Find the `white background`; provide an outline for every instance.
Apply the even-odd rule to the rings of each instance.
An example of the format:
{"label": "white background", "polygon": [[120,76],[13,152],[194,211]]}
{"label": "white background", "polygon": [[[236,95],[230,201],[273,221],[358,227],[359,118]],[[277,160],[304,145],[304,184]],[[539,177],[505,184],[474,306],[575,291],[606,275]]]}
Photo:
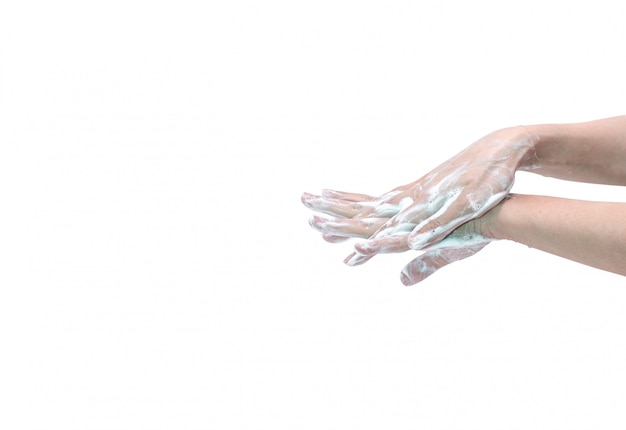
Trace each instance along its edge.
{"label": "white background", "polygon": [[[328,188],[377,194],[413,180],[492,130],[518,124],[584,121],[626,113],[626,16],[624,2],[399,2],[197,2],[24,2],[0,6],[0,428],[18,429],[623,429],[626,424],[626,285],[623,277],[592,269],[512,243],[494,243],[474,257],[446,268],[419,285],[406,289],[399,281],[399,271],[412,255],[383,255],[356,269],[341,264],[352,246],[327,244],[306,224],[310,213],[300,204],[300,194]],[[520,173],[513,191],[626,202],[625,189],[566,183]]]}

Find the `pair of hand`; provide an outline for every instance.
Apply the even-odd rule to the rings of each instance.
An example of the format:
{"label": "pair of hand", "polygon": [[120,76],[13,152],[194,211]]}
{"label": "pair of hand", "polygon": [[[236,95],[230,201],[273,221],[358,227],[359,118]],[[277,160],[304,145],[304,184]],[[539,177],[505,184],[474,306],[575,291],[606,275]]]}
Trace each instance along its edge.
{"label": "pair of hand", "polygon": [[533,138],[519,128],[501,130],[484,137],[416,181],[396,188],[378,197],[361,194],[324,190],[320,196],[303,193],[302,202],[313,211],[328,214],[330,218],[313,216],[310,221],[311,226],[320,232],[326,241],[333,243],[353,238],[366,239],[355,245],[355,251],[346,258],[345,263],[352,266],[364,263],[379,253],[394,253],[420,249],[424,252],[405,266],[401,274],[401,280],[407,286],[421,281],[445,265],[471,256],[486,246],[492,239],[484,237],[480,232],[475,221],[502,201],[508,194],[513,184],[516,170],[534,154]]}

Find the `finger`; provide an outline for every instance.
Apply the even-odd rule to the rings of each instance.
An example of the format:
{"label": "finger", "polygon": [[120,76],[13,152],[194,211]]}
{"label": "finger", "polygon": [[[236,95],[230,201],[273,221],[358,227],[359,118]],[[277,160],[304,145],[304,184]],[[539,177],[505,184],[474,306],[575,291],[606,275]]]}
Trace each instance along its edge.
{"label": "finger", "polygon": [[350,266],[357,266],[365,263],[379,253],[403,252],[409,249],[406,240],[405,236],[403,240],[399,237],[388,237],[383,239],[374,240],[355,245],[356,252],[349,255],[344,261],[344,263]]}
{"label": "finger", "polygon": [[363,264],[368,261],[373,257],[373,255],[369,256],[364,255],[357,253],[353,253],[349,255],[344,259],[344,263],[349,266],[355,266]]}
{"label": "finger", "polygon": [[490,242],[486,242],[472,246],[456,248],[445,248],[430,250],[414,259],[405,266],[401,272],[401,282],[406,286],[417,284],[433,274],[440,269],[451,263],[465,259],[472,256],[484,248]]}
{"label": "finger", "polygon": [[355,244],[355,248],[358,254],[373,256],[380,253],[395,253],[404,252],[410,249],[407,241],[408,233],[398,235],[388,236],[370,240],[365,242]]}
{"label": "finger", "polygon": [[322,238],[326,241],[330,243],[339,243],[344,242],[351,238],[348,237],[336,236],[333,235],[323,234],[322,233]]}
{"label": "finger", "polygon": [[322,197],[343,200],[349,202],[359,202],[372,201],[376,200],[376,197],[370,196],[365,194],[353,193],[346,192],[327,189],[323,189],[322,192]]}
{"label": "finger", "polygon": [[441,208],[416,226],[412,233],[409,235],[408,242],[411,249],[417,250],[426,248],[442,240],[458,227],[472,219],[478,218],[494,207],[507,196],[508,190],[493,194],[488,198],[483,201],[472,201],[471,196],[449,198]]}
{"label": "finger", "polygon": [[396,224],[393,219],[388,221],[383,225],[372,235],[370,240],[356,244],[355,247],[356,252],[363,255],[373,256],[380,253],[395,253],[404,252],[410,249],[408,245],[408,238],[410,233],[413,229],[415,225],[408,223]]}
{"label": "finger", "polygon": [[301,198],[302,203],[311,210],[323,213],[330,215],[348,218],[352,218],[369,207],[366,203],[348,202],[342,200],[313,195],[308,193],[304,193]]}
{"label": "finger", "polygon": [[313,216],[309,221],[310,225],[315,229],[324,234],[349,238],[351,237],[368,238],[382,226],[388,220],[385,218],[365,218],[343,219],[338,218],[328,219],[317,216]]}
{"label": "finger", "polygon": [[[445,205],[446,199],[434,199],[427,195],[418,197],[416,201],[411,198],[403,198],[404,204],[401,210],[386,223],[379,231],[375,233],[375,237],[385,236],[402,232],[410,233],[424,224]],[[459,196],[451,193],[446,197],[455,199]]]}
{"label": "finger", "polygon": [[347,241],[351,237],[329,234],[325,233],[321,230],[320,230],[316,224],[320,222],[319,220],[325,220],[320,217],[314,216],[309,220],[309,224],[315,229],[322,232],[322,238],[326,241],[330,243],[339,243]]}

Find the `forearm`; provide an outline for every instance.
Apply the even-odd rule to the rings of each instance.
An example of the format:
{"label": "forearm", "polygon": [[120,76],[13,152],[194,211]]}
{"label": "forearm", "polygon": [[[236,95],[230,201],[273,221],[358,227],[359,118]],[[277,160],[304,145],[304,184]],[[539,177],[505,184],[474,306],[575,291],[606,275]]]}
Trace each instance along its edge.
{"label": "forearm", "polygon": [[626,276],[626,203],[611,203],[574,200],[550,197],[525,195],[512,195],[498,206],[485,215],[481,223],[481,230],[486,237],[510,240],[594,267]]}
{"label": "forearm", "polygon": [[554,125],[533,125],[524,127],[535,141],[534,151],[528,155],[519,168],[546,176],[575,181],[584,182],[622,185],[626,185],[626,115],[583,123]]}

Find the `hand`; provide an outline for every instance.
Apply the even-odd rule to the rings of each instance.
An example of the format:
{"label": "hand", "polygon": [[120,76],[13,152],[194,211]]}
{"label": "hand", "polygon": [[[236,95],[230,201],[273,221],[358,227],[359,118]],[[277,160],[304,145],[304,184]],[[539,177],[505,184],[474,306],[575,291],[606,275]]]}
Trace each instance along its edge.
{"label": "hand", "polygon": [[[422,254],[414,259],[405,266],[401,273],[401,281],[405,286],[413,285],[422,281],[446,265],[469,257],[481,250],[489,243],[494,240],[483,235],[481,231],[482,218],[478,218],[463,225],[438,243],[424,250]],[[352,219],[340,218],[331,219],[315,216],[310,219],[311,226],[326,236],[347,238],[354,237],[367,238],[373,230],[380,228],[385,222],[385,218]]]}
{"label": "hand", "polygon": [[432,247],[426,249],[424,253],[414,259],[405,266],[401,273],[401,281],[404,285],[408,286],[416,284],[422,281],[443,267],[454,262],[459,261],[472,256],[481,250],[488,244],[496,239],[487,238],[476,230],[476,224],[481,218],[469,222],[460,227],[444,239]]}
{"label": "hand", "polygon": [[326,190],[319,197],[305,193],[302,198],[303,203],[312,210],[358,221],[361,232],[364,227],[369,235],[350,236],[346,230],[329,228],[322,233],[327,241],[336,242],[352,237],[362,237],[368,240],[355,244],[355,252],[345,259],[347,265],[363,264],[378,253],[403,252],[410,249],[425,249],[442,240],[461,225],[484,214],[499,203],[508,193],[513,185],[515,172],[522,163],[535,157],[533,137],[520,127],[497,131],[479,140],[417,181],[398,187],[379,197]]}

